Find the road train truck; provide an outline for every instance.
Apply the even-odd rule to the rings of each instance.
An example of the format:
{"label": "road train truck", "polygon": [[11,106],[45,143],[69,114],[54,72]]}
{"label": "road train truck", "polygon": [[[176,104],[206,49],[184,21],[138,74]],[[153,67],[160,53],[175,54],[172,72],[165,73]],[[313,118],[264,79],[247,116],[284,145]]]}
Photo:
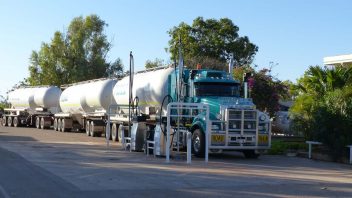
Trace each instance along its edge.
{"label": "road train truck", "polygon": [[[206,122],[211,122],[209,149],[210,152],[220,152],[228,150],[235,150],[242,151],[246,157],[257,157],[260,151],[264,151],[270,148],[271,140],[271,130],[270,119],[267,114],[257,110],[251,99],[240,97],[240,85],[239,81],[233,79],[229,73],[223,71],[204,69],[185,69],[179,74],[178,67],[167,66],[138,72],[133,75],[132,82],[131,77],[127,76],[118,81],[115,86],[113,92],[114,98],[118,105],[126,105],[131,104],[131,94],[133,97],[132,110],[134,117],[130,123],[132,125],[130,133],[123,136],[131,136],[135,143],[132,150],[136,150],[145,149],[146,144],[146,140],[153,140],[160,143],[165,141],[165,134],[167,111],[167,103],[171,100],[186,103],[201,103],[209,105],[209,112],[210,120],[206,120],[204,112],[192,112],[196,115],[190,119],[178,119],[177,122],[181,133],[175,141],[173,145],[178,141],[178,145],[186,146],[186,132],[192,132],[192,152],[197,156],[203,156],[205,151],[205,140]],[[122,136],[120,128],[121,125],[129,125],[126,116],[127,109],[124,115],[122,110],[116,115],[110,115],[112,125],[111,132],[114,140]],[[181,95],[176,91],[181,90]],[[161,141],[159,137],[163,137]]]}
{"label": "road train truck", "polygon": [[68,131],[86,131],[87,136],[100,136],[105,133],[106,117],[106,112],[109,106],[117,103],[112,96],[112,91],[117,81],[116,79],[102,78],[104,79],[97,79],[66,85],[60,97],[59,104],[60,104],[61,112],[56,113],[54,116],[54,121],[53,126],[54,130],[63,132]]}
{"label": "road train truck", "polygon": [[53,115],[59,111],[59,98],[61,94],[61,89],[55,86],[36,86],[31,87],[23,87],[13,90],[8,93],[8,101],[12,107],[4,109],[5,113],[2,118],[2,125],[11,127],[28,126],[40,128],[42,129],[51,127],[53,123]]}

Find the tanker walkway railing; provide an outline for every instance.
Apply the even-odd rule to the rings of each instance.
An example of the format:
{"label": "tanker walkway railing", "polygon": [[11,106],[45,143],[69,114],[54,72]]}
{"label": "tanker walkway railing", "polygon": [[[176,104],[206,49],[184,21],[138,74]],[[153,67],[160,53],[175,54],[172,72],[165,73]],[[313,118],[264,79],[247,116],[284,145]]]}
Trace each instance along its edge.
{"label": "tanker walkway railing", "polygon": [[[166,148],[166,162],[169,163],[170,161],[170,151],[173,152],[173,149],[170,150],[171,147],[171,129],[173,128],[176,133],[177,147],[177,151],[179,151],[179,145],[180,135],[179,137],[180,128],[185,128],[182,126],[180,126],[181,119],[188,119],[191,121],[200,114],[204,114],[205,117],[206,129],[204,132],[205,134],[205,162],[208,163],[209,147],[209,136],[210,132],[211,122],[209,118],[209,107],[207,104],[195,103],[180,103],[174,102],[168,104],[167,109],[167,121]],[[191,157],[191,150],[190,141],[191,137],[190,130],[187,134],[187,163],[190,163]],[[172,125],[171,123],[177,123]],[[176,134],[173,134],[173,138],[174,136]]]}

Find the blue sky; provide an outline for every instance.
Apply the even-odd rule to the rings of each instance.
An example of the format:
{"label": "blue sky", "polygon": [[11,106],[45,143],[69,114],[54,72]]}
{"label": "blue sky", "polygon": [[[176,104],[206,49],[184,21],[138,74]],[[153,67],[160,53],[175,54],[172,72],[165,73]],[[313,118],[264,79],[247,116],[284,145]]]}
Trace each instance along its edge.
{"label": "blue sky", "polygon": [[268,66],[270,62],[278,63],[273,70],[273,74],[281,80],[289,80],[294,81],[302,75],[309,65],[322,65],[322,58],[327,56],[352,53],[352,36],[351,15],[352,1],[295,0],[187,0],[170,1],[166,0],[80,0],[63,0],[59,1],[37,0],[28,1],[24,0],[0,0],[0,95],[5,95],[6,91],[19,81],[28,76],[28,68],[31,51],[40,49],[41,42],[49,42],[56,30],[63,31],[74,17],[96,14],[110,25],[106,28],[106,33],[114,45],[109,55],[109,59],[113,60],[120,57],[127,68],[129,51],[134,51],[136,70],[141,70],[146,60],[158,58],[168,60],[169,54],[163,49],[168,46],[169,37],[166,31],[182,22],[191,24],[194,18],[201,15],[205,18],[218,18],[229,17],[240,29],[240,36],[247,35],[259,48],[254,62],[259,68]]}

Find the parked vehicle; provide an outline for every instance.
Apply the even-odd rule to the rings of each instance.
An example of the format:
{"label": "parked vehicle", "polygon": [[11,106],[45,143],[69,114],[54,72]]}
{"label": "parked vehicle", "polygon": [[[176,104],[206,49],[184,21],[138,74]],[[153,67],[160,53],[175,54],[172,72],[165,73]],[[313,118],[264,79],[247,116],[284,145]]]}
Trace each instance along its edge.
{"label": "parked vehicle", "polygon": [[24,87],[16,89],[8,93],[8,101],[11,105],[11,108],[4,109],[4,113],[2,117],[2,125],[5,126],[12,127],[27,126],[41,128],[41,129],[48,128],[52,125],[53,121],[53,114],[59,111],[59,98],[61,94],[60,88],[53,86],[38,86],[36,87]]}
{"label": "parked vehicle", "polygon": [[[256,110],[251,98],[240,98],[240,83],[232,78],[227,72],[207,69],[183,69],[181,70],[177,67],[160,67],[138,72],[130,76],[126,76],[117,82],[113,91],[113,95],[119,106],[118,113],[110,116],[111,123],[111,131],[114,141],[122,137],[122,130],[117,130],[123,126],[130,126],[130,132],[126,133],[127,127],[125,127],[125,132],[124,136],[130,136],[132,150],[140,150],[145,149],[146,140],[155,140],[160,138],[160,130],[165,136],[165,129],[167,113],[167,104],[170,99],[184,103],[200,103],[209,105],[210,120],[206,120],[203,112],[193,112],[194,117],[187,119],[173,120],[178,123],[179,140],[173,137],[174,145],[177,141],[177,145],[186,146],[186,132],[192,132],[192,150],[195,155],[199,156],[203,156],[205,151],[205,134],[207,122],[211,122],[211,135],[209,147],[211,152],[221,152],[225,150],[238,150],[243,152],[246,157],[257,157],[259,152],[266,150],[270,148],[271,128],[269,116],[264,113]],[[122,108],[129,105],[134,108],[128,110]],[[131,120],[127,119],[130,115],[134,115]]]}

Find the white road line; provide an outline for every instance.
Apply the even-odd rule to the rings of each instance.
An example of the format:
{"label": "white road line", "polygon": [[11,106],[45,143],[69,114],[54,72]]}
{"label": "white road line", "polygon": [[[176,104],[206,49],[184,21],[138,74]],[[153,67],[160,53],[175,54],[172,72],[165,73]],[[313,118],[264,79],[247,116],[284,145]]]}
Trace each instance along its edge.
{"label": "white road line", "polygon": [[4,197],[5,198],[10,198],[9,194],[6,192],[4,188],[0,185],[0,192]]}

